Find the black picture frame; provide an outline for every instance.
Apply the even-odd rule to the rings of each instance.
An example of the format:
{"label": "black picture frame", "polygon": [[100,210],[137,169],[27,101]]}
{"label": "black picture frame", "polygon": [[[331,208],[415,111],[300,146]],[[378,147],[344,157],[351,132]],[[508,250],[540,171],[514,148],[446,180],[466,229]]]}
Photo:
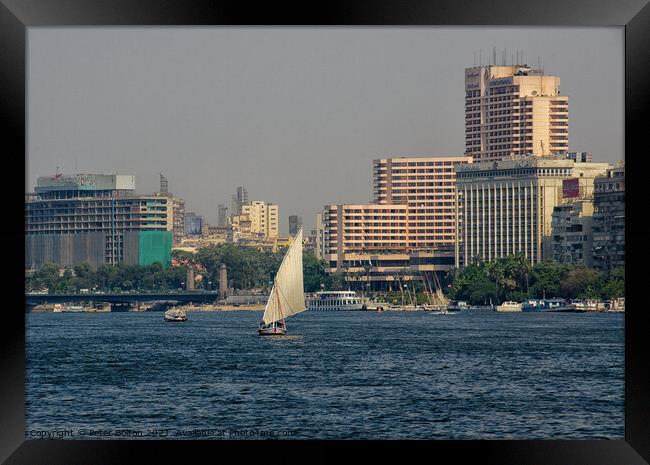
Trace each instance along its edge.
{"label": "black picture frame", "polygon": [[[648,254],[643,238],[650,237],[650,226],[646,225],[643,180],[650,154],[644,141],[648,132],[649,96],[650,5],[644,0],[577,0],[572,2],[519,0],[484,2],[465,0],[425,1],[331,1],[315,4],[301,3],[299,8],[274,2],[252,5],[247,2],[222,1],[142,0],[0,0],[0,107],[4,138],[4,168],[11,172],[5,192],[5,220],[0,232],[3,248],[3,305],[0,324],[0,433],[0,459],[12,464],[129,463],[136,454],[149,462],[167,459],[180,452],[184,458],[206,456],[221,459],[225,447],[240,457],[247,455],[254,459],[256,451],[262,451],[265,442],[177,441],[129,441],[25,440],[25,352],[24,287],[24,250],[15,245],[24,243],[24,199],[20,184],[25,184],[26,140],[26,58],[27,28],[38,26],[237,25],[395,25],[590,26],[620,26],[625,28],[625,139],[627,190],[626,240],[629,253],[626,268],[626,296],[628,303],[625,319],[625,440],[551,441],[426,441],[408,442],[378,441],[345,443],[362,453],[380,457],[397,444],[406,448],[410,458],[421,452],[426,460],[452,456],[454,463],[470,460],[484,464],[641,464],[650,462],[650,366],[644,355],[650,352],[644,305],[644,263]],[[282,444],[283,455],[295,447],[308,448],[310,456],[321,458],[334,453],[330,441],[295,441]]]}

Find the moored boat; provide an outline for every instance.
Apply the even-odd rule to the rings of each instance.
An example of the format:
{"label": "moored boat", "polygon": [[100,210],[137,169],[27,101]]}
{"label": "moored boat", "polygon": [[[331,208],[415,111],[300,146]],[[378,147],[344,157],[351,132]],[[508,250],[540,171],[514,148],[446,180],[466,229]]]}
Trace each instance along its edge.
{"label": "moored boat", "polygon": [[517,302],[511,301],[506,301],[496,307],[496,311],[499,312],[521,312],[522,310],[522,304]]}
{"label": "moored boat", "polygon": [[522,303],[522,312],[554,312],[569,311],[570,308],[565,300],[560,298],[554,298],[548,299],[545,298],[541,299],[530,299]]}

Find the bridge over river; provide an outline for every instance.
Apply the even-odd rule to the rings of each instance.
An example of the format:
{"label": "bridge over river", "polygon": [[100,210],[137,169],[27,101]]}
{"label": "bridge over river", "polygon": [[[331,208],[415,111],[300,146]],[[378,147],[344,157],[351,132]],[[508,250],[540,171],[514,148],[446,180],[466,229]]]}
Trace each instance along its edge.
{"label": "bridge over river", "polygon": [[101,302],[124,305],[136,305],[144,303],[148,303],[163,302],[172,304],[207,303],[213,303],[218,300],[218,291],[182,291],[177,292],[128,293],[86,293],[64,294],[43,294],[25,293],[25,300],[26,307],[30,309],[39,304],[70,303],[93,302],[97,303]]}

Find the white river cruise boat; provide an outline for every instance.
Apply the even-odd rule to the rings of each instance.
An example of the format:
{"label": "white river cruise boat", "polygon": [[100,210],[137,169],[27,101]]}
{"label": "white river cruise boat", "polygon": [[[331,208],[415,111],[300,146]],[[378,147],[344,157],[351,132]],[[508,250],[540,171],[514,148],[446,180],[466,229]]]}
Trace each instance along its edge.
{"label": "white river cruise boat", "polygon": [[362,298],[357,295],[355,291],[331,291],[327,292],[318,292],[307,299],[307,307],[311,310],[334,310],[338,311],[357,310],[362,310],[364,307],[364,302]]}

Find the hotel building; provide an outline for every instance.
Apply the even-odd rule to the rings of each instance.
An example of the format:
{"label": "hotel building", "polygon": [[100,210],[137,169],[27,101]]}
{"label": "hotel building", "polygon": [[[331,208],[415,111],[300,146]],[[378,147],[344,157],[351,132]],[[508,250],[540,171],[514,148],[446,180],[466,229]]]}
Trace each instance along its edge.
{"label": "hotel building", "polygon": [[135,195],[135,176],[91,174],[58,175],[38,177],[35,193],[27,195],[25,220],[26,246],[25,265],[27,269],[37,269],[47,262],[52,262],[62,266],[72,266],[85,261],[95,268],[103,264],[115,264],[119,263],[147,265],[157,261],[168,267],[171,260],[172,224],[171,204],[169,198],[151,195]]}
{"label": "hotel building", "polygon": [[457,167],[457,208],[465,214],[458,216],[456,250],[456,267],[462,267],[474,261],[489,261],[512,254],[524,254],[533,263],[552,258],[552,216],[554,207],[561,204],[563,180],[576,177],[580,192],[587,196],[593,193],[594,178],[606,172],[609,167],[608,163],[587,163],[577,162],[564,156],[550,157],[523,156],[505,160],[461,165]]}
{"label": "hotel building", "polygon": [[359,204],[326,205],[323,217],[324,258],[329,264],[328,272],[343,271],[365,273],[371,281],[393,280],[393,275],[405,269],[419,272],[422,265],[430,265],[429,271],[443,271],[453,267],[453,253],[457,213],[455,201],[455,170],[456,165],[472,163],[471,157],[404,157],[373,160],[373,204]]}
{"label": "hotel building", "polygon": [[560,80],[558,76],[547,75],[541,70],[534,70],[524,65],[508,66],[487,65],[465,68],[465,124],[466,146],[465,154],[473,157],[475,161],[487,161],[500,160],[511,155],[531,154],[541,156],[568,152],[568,97],[560,94]]}

